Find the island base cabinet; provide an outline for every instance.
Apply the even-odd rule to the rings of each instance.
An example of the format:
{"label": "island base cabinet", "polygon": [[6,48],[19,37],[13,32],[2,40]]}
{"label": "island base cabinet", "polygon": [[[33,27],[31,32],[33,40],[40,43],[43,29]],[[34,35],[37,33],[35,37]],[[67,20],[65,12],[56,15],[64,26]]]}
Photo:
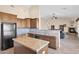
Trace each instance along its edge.
{"label": "island base cabinet", "polygon": [[45,48],[40,49],[37,53],[38,54],[48,54],[48,46],[43,47]]}
{"label": "island base cabinet", "polygon": [[40,37],[42,40],[49,41],[50,42],[48,46],[49,47],[55,49],[56,49],[56,37],[52,36],[50,36],[40,35]]}
{"label": "island base cabinet", "polygon": [[48,45],[44,47],[38,51],[34,51],[30,49],[29,48],[22,45],[18,43],[14,42],[14,54],[47,54],[48,52]]}
{"label": "island base cabinet", "polygon": [[49,41],[48,47],[55,49],[57,49],[56,41],[57,41],[55,36],[51,36],[43,35],[38,34],[28,33],[28,37],[37,38],[42,40]]}

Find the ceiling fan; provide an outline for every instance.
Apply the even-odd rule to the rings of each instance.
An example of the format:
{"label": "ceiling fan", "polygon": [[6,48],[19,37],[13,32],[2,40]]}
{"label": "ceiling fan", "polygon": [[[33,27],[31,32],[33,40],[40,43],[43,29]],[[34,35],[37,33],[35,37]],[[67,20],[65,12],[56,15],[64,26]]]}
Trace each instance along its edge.
{"label": "ceiling fan", "polygon": [[58,18],[55,13],[52,13],[52,19],[58,19]]}
{"label": "ceiling fan", "polygon": [[77,23],[79,20],[79,16],[76,20]]}
{"label": "ceiling fan", "polygon": [[15,6],[14,5],[10,5],[11,8],[15,8]]}

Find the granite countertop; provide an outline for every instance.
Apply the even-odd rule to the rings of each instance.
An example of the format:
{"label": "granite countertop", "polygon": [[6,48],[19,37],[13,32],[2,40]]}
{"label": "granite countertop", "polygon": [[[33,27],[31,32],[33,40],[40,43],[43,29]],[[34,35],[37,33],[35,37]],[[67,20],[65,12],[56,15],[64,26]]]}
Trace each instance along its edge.
{"label": "granite countertop", "polygon": [[34,38],[28,37],[25,35],[24,36],[20,36],[14,39],[13,38],[14,42],[20,43],[19,44],[23,45],[28,48],[32,49],[33,51],[37,52],[44,47],[50,43],[47,41],[42,40]]}
{"label": "granite countertop", "polygon": [[54,36],[56,36],[60,35],[60,30],[40,30],[32,29],[28,32],[30,33],[43,35]]}

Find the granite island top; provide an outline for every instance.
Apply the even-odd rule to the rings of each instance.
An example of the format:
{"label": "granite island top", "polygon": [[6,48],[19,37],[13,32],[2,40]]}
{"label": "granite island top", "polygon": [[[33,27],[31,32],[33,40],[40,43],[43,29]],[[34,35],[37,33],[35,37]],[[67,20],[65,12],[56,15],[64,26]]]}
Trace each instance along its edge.
{"label": "granite island top", "polygon": [[51,36],[55,36],[56,38],[56,48],[60,48],[60,30],[41,30],[35,29],[31,29],[30,28],[29,33],[35,34],[36,36],[36,34],[41,35]]}
{"label": "granite island top", "polygon": [[38,52],[38,51],[44,47],[49,44],[49,41],[46,41],[34,38],[28,37],[25,35],[24,36],[20,36],[14,39],[13,40],[13,41],[18,43],[33,50],[34,51]]}
{"label": "granite island top", "polygon": [[60,36],[60,30],[40,30],[34,29],[30,29],[28,33],[38,34],[42,35],[55,36]]}

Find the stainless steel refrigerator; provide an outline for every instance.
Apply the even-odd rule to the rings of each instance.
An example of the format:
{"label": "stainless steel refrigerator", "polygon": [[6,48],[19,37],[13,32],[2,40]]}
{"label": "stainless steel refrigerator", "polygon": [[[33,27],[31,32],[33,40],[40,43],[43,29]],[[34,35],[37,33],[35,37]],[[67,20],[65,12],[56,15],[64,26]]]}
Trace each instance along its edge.
{"label": "stainless steel refrigerator", "polygon": [[16,23],[7,23],[4,22],[0,23],[0,50],[5,50],[9,48],[13,47],[13,42],[12,38],[15,38],[16,36]]}

